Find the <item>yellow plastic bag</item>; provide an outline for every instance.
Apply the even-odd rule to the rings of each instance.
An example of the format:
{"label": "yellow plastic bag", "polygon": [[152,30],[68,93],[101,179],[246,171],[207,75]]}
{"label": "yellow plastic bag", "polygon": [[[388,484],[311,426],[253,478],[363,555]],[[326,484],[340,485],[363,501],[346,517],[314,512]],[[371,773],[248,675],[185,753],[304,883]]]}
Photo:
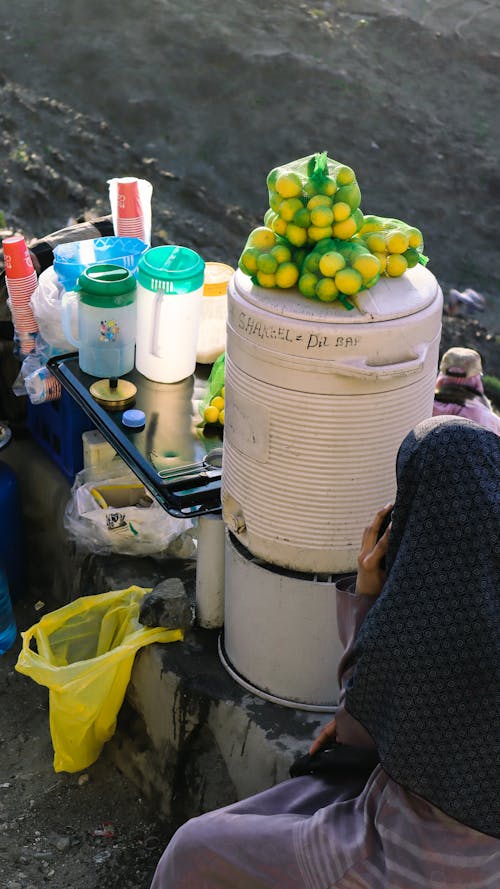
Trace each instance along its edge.
{"label": "yellow plastic bag", "polygon": [[[153,642],[171,642],[183,639],[183,630],[145,627],[140,624],[138,618],[141,601],[148,590],[134,586],[127,589],[81,598],[42,617],[38,623],[22,634],[23,644],[15,669],[49,688],[50,729],[54,751],[54,771],[76,772],[86,768],[98,758],[105,742],[111,738],[115,730],[118,712],[123,701],[137,650]],[[37,652],[31,647],[34,640]]]}

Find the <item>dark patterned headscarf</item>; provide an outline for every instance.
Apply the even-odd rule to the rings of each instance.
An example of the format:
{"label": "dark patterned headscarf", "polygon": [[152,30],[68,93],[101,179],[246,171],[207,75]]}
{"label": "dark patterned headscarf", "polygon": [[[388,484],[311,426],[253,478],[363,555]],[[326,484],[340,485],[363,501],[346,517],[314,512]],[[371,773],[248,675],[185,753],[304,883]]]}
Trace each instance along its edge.
{"label": "dark patterned headscarf", "polygon": [[459,821],[485,833],[500,837],[500,442],[498,436],[463,418],[442,417],[424,421],[404,439],[397,457],[398,490],[394,507],[387,558],[387,579],[380,596],[365,619],[356,644],[357,665],[346,694],[346,709],[364,725],[375,741],[382,765],[392,778]]}

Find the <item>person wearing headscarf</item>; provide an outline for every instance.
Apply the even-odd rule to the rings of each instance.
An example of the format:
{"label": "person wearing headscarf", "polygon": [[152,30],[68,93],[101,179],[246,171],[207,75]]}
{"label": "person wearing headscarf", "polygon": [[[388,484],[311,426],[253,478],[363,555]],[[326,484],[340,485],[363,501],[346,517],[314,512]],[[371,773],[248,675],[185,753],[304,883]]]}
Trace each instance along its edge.
{"label": "person wearing headscarf", "polygon": [[467,418],[500,435],[500,417],[493,412],[491,405],[484,393],[482,378],[482,365],[481,358],[478,352],[469,348],[453,347],[446,351],[442,357],[438,376],[436,381],[433,411],[433,416],[453,415]]}
{"label": "person wearing headscarf", "polygon": [[[310,748],[314,758],[332,744],[375,748],[379,761],[367,775],[339,767],[328,775],[303,774],[243,801],[191,820],[177,831],[158,864],[151,889],[457,889],[491,889],[498,885],[500,870],[500,602],[500,442],[495,434],[466,419],[446,417],[425,420],[404,439],[397,456],[397,500],[379,511],[363,534],[356,578],[337,583],[339,630],[346,649],[339,668],[342,690],[340,708]],[[381,535],[382,525],[392,508],[392,521]]]}

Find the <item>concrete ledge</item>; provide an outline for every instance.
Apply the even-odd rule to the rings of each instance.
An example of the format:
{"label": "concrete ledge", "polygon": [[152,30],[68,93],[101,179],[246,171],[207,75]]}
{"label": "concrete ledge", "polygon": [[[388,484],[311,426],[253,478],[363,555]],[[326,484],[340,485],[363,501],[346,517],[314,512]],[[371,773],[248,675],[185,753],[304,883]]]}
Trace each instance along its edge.
{"label": "concrete ledge", "polygon": [[231,678],[220,662],[217,651],[217,632],[195,629],[189,633],[183,643],[149,646],[137,656],[125,703],[120,714],[118,730],[110,745],[110,751],[119,768],[142,788],[164,814],[177,823],[219,806],[225,805],[267,788],[287,778],[291,762],[299,755],[306,752],[319,727],[327,722],[332,716],[290,709],[264,700],[248,693]]}
{"label": "concrete ledge", "polygon": [[[117,732],[107,748],[120,769],[175,823],[265,789],[288,777],[289,764],[308,748],[320,725],[328,721],[330,716],[291,709],[268,702],[243,690],[230,676],[220,662],[217,649],[218,632],[194,628],[186,636],[185,642],[147,647],[137,654],[127,696],[119,715]],[[70,495],[70,485],[38,445],[28,438],[13,442],[1,455],[18,474],[27,534],[27,577],[30,594],[47,598],[57,607],[80,596],[136,585],[150,588],[169,577],[179,577],[193,603],[196,581],[196,561],[164,560],[118,556],[99,556],[78,551],[66,535],[63,524],[64,509]]]}

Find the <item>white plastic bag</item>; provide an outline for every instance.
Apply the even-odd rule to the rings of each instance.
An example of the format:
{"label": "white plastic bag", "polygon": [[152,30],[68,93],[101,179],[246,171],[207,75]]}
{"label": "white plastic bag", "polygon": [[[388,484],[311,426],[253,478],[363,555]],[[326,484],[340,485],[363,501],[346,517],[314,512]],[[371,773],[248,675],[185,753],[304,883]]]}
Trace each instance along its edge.
{"label": "white plastic bag", "polygon": [[91,552],[101,554],[120,553],[125,555],[150,556],[157,558],[194,558],[196,545],[190,531],[193,527],[192,520],[173,517],[159,505],[133,473],[123,471],[123,464],[120,460],[117,466],[110,465],[100,468],[92,467],[83,470],[76,475],[70,498],[65,511],[64,525],[70,536],[83,548]]}
{"label": "white plastic bag", "polygon": [[62,325],[62,302],[64,297],[66,302],[70,304],[71,331],[76,340],[78,336],[78,302],[77,295],[73,292],[67,293],[59,281],[53,266],[50,266],[40,274],[38,281],[38,285],[31,297],[31,306],[42,337],[53,349],[60,353],[70,352],[74,351],[74,347],[65,337]]}

